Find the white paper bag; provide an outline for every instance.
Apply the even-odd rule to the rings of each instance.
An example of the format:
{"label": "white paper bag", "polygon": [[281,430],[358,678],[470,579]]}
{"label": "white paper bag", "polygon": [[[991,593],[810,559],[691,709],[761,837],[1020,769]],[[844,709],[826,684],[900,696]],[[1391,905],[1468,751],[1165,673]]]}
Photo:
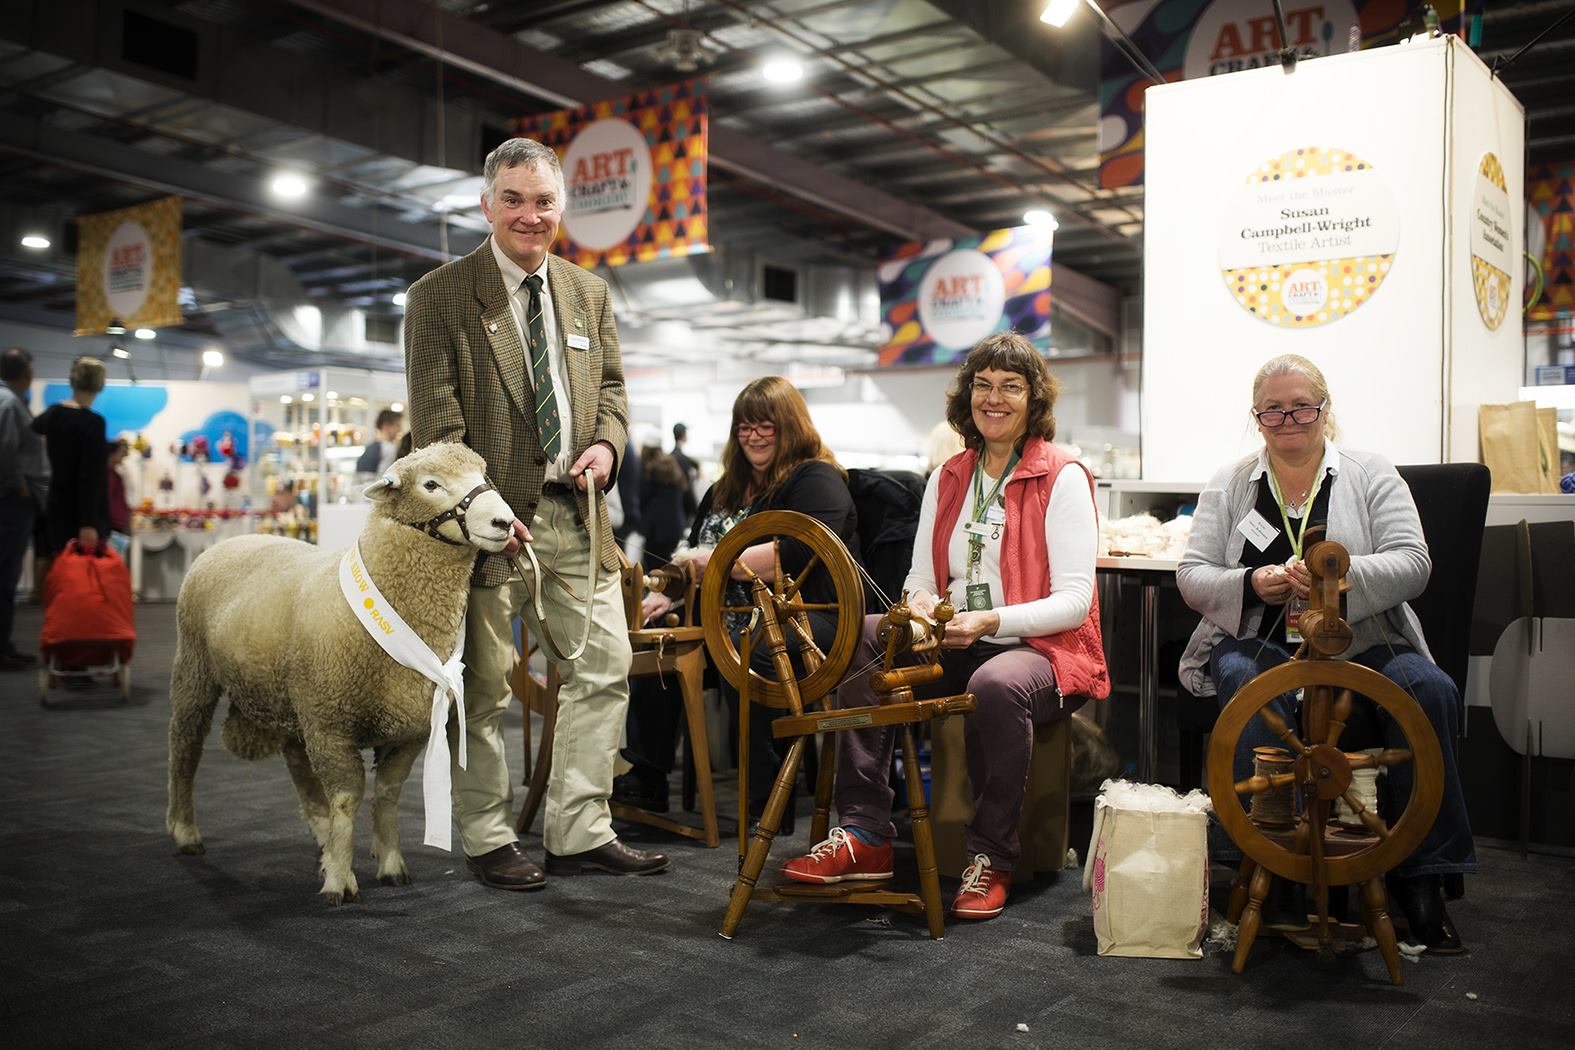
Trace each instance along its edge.
{"label": "white paper bag", "polygon": [[1160,958],[1201,958],[1201,944],[1206,934],[1209,901],[1207,835],[1209,797],[1196,789],[1183,798],[1167,787],[1106,780],[1096,801],[1092,836],[1086,859],[1083,885],[1092,895],[1093,919],[1100,955]]}

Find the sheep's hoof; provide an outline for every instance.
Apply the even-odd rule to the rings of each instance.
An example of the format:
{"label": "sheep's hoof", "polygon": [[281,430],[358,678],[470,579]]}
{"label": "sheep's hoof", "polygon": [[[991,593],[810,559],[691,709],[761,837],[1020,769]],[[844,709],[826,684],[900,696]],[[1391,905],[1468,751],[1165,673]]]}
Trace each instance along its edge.
{"label": "sheep's hoof", "polygon": [[321,895],[325,905],[332,907],[342,904],[351,904],[359,902],[359,893],[354,890],[347,890],[342,893],[333,891],[323,891]]}
{"label": "sheep's hoof", "polygon": [[379,884],[386,886],[403,886],[411,884],[412,879],[408,872],[398,872],[381,875],[379,877]]}
{"label": "sheep's hoof", "polygon": [[179,845],[179,852],[184,855],[203,855],[206,851],[205,845],[200,842],[188,843]]}

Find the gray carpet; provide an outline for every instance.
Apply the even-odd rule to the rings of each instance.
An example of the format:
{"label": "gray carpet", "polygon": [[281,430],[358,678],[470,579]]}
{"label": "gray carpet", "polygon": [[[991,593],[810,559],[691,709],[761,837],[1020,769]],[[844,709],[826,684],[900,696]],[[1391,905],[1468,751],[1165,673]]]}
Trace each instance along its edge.
{"label": "gray carpet", "polygon": [[[486,889],[465,875],[460,858],[421,846],[419,764],[405,794],[402,823],[414,885],[396,889],[376,885],[364,818],[357,839],[362,903],[330,910],[318,903],[316,860],[282,762],[242,763],[220,750],[215,731],[197,781],[206,857],[179,857],[163,831],[167,678],[173,643],[173,606],[141,606],[131,703],[123,705],[108,687],[59,691],[41,708],[34,674],[0,674],[4,721],[0,776],[5,821],[0,833],[0,1026],[8,1046],[604,1046],[713,1047],[955,1046],[1299,1046],[1570,1047],[1575,1021],[1568,966],[1575,943],[1575,861],[1485,850],[1467,898],[1450,906],[1472,954],[1405,963],[1406,986],[1391,988],[1375,951],[1326,964],[1282,941],[1261,940],[1241,977],[1218,955],[1191,962],[1099,958],[1086,899],[1074,871],[1018,888],[1000,920],[950,927],[944,941],[930,942],[919,919],[861,908],[753,904],[732,943],[716,937],[737,857],[729,843],[714,851],[631,825],[627,839],[662,843],[676,860],[670,873],[642,879],[555,879],[544,892],[519,896]],[[19,609],[18,638],[36,637],[38,609]]]}

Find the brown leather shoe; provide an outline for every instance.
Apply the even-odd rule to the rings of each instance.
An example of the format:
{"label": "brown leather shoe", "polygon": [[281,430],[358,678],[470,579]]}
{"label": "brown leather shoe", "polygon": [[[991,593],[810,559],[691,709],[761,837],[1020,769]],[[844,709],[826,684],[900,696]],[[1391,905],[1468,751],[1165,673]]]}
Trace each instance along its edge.
{"label": "brown leather shoe", "polygon": [[619,875],[649,875],[670,867],[670,859],[660,851],[636,849],[625,845],[616,838],[603,846],[577,854],[562,856],[546,853],[546,867],[549,874],[556,876],[578,875],[598,871]]}
{"label": "brown leather shoe", "polygon": [[532,860],[518,842],[510,843],[477,857],[466,857],[466,869],[488,887],[514,891],[538,890],[545,887],[546,876],[541,867]]}

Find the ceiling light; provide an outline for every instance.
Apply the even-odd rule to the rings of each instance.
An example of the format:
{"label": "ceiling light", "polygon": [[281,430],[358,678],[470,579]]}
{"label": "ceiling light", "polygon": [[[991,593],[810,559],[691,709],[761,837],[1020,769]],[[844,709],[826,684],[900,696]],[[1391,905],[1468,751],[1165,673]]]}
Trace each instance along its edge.
{"label": "ceiling light", "polygon": [[128,351],[122,346],[116,345],[111,348],[111,352],[113,356],[119,359],[129,359],[130,355]]}
{"label": "ceiling light", "polygon": [[1080,4],[1081,0],[1049,0],[1039,19],[1053,27],[1060,28],[1064,26]]}
{"label": "ceiling light", "polygon": [[39,250],[47,249],[51,246],[51,242],[48,237],[34,233],[25,235],[22,237],[20,242],[22,246],[30,249]]}
{"label": "ceiling light", "polygon": [[1058,222],[1050,211],[1043,209],[1030,209],[1024,213],[1023,218],[1024,223],[1030,226],[1048,231],[1052,231],[1058,228]]}
{"label": "ceiling light", "polygon": [[391,301],[394,306],[405,307],[407,300],[407,295],[404,291],[393,294]]}
{"label": "ceiling light", "polygon": [[768,60],[762,68],[762,74],[766,80],[776,83],[792,83],[800,80],[803,75],[803,67],[796,59],[789,57],[779,57]]}
{"label": "ceiling light", "polygon": [[113,336],[120,336],[126,334],[126,329],[123,323],[117,318],[112,318],[105,328],[105,334]]}
{"label": "ceiling light", "polygon": [[337,400],[339,395],[338,395],[337,391],[329,390],[326,394],[327,399],[331,401]]}
{"label": "ceiling light", "polygon": [[288,405],[293,403],[293,398],[289,395],[281,395],[279,399],[281,404]]}
{"label": "ceiling light", "polygon": [[315,395],[310,393],[305,393],[301,395],[301,402],[308,403],[315,400]]}
{"label": "ceiling light", "polygon": [[404,410],[404,405],[399,402],[394,402],[390,404],[390,410],[397,413],[402,413]]}
{"label": "ceiling light", "polygon": [[270,183],[270,189],[274,195],[284,200],[297,200],[303,198],[309,190],[309,183],[305,176],[296,172],[280,172],[273,177]]}
{"label": "ceiling light", "polygon": [[151,340],[155,338],[157,334],[155,330],[148,328],[137,328],[134,334],[137,339],[144,340]]}
{"label": "ceiling light", "polygon": [[224,356],[222,352],[216,349],[208,349],[202,352],[202,363],[205,367],[212,368],[222,367],[224,364]]}

